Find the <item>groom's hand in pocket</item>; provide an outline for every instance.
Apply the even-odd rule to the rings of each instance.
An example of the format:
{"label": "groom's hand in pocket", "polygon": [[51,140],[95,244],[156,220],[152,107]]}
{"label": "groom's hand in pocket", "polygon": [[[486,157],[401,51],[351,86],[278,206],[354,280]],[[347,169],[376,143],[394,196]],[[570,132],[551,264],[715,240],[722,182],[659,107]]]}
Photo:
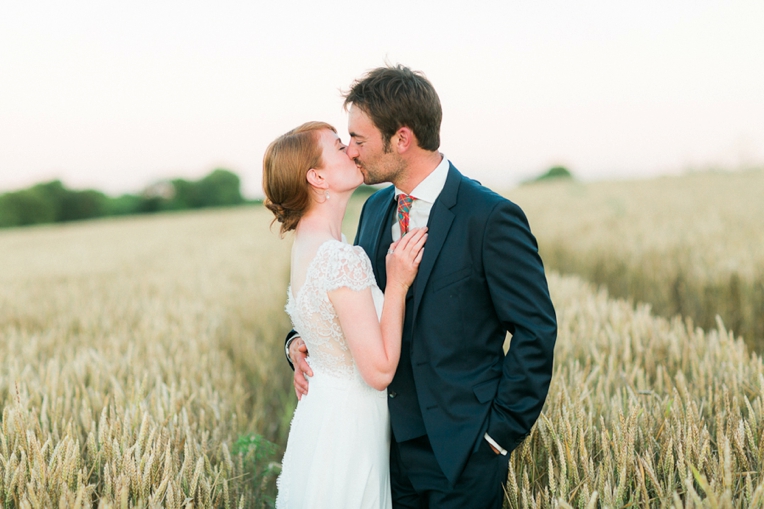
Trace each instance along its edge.
{"label": "groom's hand in pocket", "polygon": [[306,377],[312,377],[313,373],[307,361],[308,351],[307,346],[301,338],[297,337],[289,346],[289,354],[294,366],[294,389],[299,401],[303,395],[308,394],[308,381]]}

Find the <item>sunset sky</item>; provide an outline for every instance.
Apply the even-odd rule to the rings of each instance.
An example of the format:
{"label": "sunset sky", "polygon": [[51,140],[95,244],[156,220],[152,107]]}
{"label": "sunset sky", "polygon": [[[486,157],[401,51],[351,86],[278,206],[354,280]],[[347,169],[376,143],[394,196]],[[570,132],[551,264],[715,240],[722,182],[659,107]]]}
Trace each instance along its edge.
{"label": "sunset sky", "polygon": [[426,74],[440,95],[444,112],[441,150],[464,173],[502,190],[555,164],[564,164],[583,179],[633,178],[717,167],[733,170],[764,163],[764,1],[611,1],[469,2],[433,1],[343,2],[175,1],[89,2],[9,1],[0,4],[0,193],[57,177],[73,188],[95,187],[110,193],[135,192],[163,177],[197,178],[220,166],[239,173],[247,196],[259,196],[263,150],[274,137],[307,120],[325,120],[337,126],[344,141],[348,137],[340,92],[365,71],[386,62],[403,63]]}

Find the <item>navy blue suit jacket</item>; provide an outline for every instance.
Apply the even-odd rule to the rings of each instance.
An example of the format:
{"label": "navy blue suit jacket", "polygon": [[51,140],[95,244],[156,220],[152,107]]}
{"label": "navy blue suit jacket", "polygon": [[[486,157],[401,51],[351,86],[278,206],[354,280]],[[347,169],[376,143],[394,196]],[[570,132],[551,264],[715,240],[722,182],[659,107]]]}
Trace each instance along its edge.
{"label": "navy blue suit jacket", "polygon": [[[426,433],[442,471],[453,485],[460,475],[470,455],[479,445],[485,432],[510,452],[526,437],[542,409],[550,383],[557,326],[542,263],[525,215],[518,206],[461,174],[454,166],[450,165],[445,186],[433,206],[428,224],[428,237],[422,261],[407,302],[401,363],[389,388],[389,405],[393,434],[398,441]],[[394,188],[390,186],[372,195],[363,206],[355,243],[363,247],[371,260],[379,287],[384,290],[386,281],[384,254],[388,248],[394,208]],[[512,334],[509,352],[504,356],[503,345],[507,331]]]}

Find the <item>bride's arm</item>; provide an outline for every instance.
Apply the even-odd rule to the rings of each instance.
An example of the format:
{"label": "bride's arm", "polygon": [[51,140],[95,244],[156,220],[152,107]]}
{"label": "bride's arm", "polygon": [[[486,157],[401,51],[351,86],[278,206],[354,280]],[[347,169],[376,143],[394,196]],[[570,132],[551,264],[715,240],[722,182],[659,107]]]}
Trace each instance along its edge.
{"label": "bride's arm", "polygon": [[416,275],[423,253],[422,249],[426,239],[426,229],[419,229],[411,232],[393,246],[394,252],[386,258],[387,282],[381,319],[378,320],[370,287],[357,291],[344,287],[329,292],[329,297],[338,315],[342,329],[354,360],[362,376],[368,385],[378,390],[384,390],[390,383],[395,373],[400,356],[406,294]]}

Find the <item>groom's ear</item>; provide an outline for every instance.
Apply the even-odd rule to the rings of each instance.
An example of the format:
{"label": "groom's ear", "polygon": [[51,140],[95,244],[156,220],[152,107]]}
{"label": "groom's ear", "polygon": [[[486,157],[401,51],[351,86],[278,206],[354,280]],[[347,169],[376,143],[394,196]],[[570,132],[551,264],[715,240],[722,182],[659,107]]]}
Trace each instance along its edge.
{"label": "groom's ear", "polygon": [[324,189],[328,186],[321,171],[313,168],[312,168],[306,173],[306,178],[309,184],[313,187],[320,189]]}
{"label": "groom's ear", "polygon": [[396,149],[399,154],[401,154],[409,150],[413,147],[417,146],[417,141],[413,131],[409,127],[403,126],[397,130],[391,139],[391,143]]}

